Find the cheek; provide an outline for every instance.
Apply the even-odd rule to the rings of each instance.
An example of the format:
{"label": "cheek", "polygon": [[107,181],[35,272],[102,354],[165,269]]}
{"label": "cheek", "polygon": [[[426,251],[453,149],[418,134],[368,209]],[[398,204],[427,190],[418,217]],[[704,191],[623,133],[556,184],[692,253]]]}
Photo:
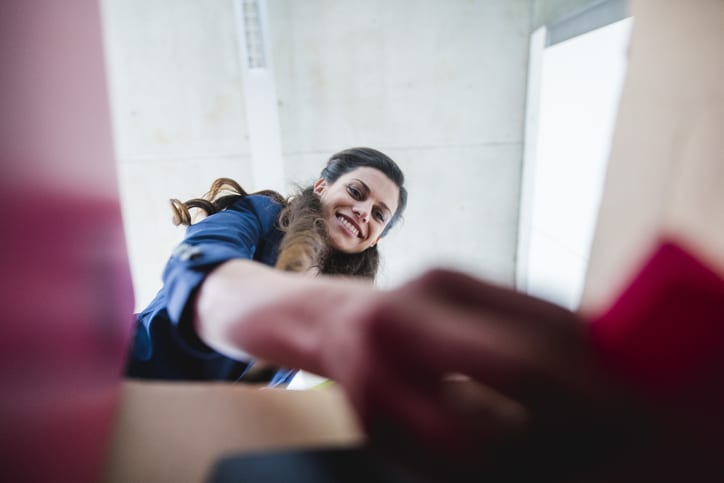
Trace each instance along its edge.
{"label": "cheek", "polygon": [[329,201],[329,198],[323,194],[320,197],[321,210],[322,214],[325,218],[328,218],[329,216],[333,211]]}

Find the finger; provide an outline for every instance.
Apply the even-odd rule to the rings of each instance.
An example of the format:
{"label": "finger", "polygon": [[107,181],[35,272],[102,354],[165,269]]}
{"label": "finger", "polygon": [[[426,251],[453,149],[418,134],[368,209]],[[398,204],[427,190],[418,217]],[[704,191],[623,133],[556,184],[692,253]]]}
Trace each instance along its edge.
{"label": "finger", "polygon": [[401,290],[424,292],[429,297],[440,299],[449,303],[507,315],[516,318],[511,322],[523,322],[535,320],[538,324],[542,321],[566,324],[578,319],[576,315],[564,308],[541,299],[518,292],[510,288],[489,283],[460,272],[445,270],[432,270],[405,286]]}
{"label": "finger", "polygon": [[458,372],[469,376],[514,399],[526,398],[539,385],[554,382],[556,371],[547,347],[538,339],[511,329],[507,323],[492,320],[499,316],[485,315],[459,307],[444,305],[429,301],[415,304],[399,304],[388,308],[376,325],[374,339],[378,350],[384,353],[387,363],[424,378],[438,377],[451,372]]}
{"label": "finger", "polygon": [[418,467],[426,462],[420,460],[420,455],[436,455],[435,461],[442,464],[477,466],[494,457],[496,449],[501,445],[514,440],[528,428],[529,416],[521,406],[471,381],[445,381],[433,391],[423,390],[407,383],[406,378],[392,377],[388,374],[378,379],[376,386],[367,388],[362,411],[364,426],[370,437],[372,444],[394,454],[403,461],[415,458],[412,463]]}
{"label": "finger", "polygon": [[491,441],[505,441],[513,439],[522,433],[529,427],[530,415],[524,406],[504,396],[488,387],[468,378],[458,377],[447,377],[442,383],[442,392],[447,405],[464,424],[467,430],[471,447],[478,448],[485,446]]}
{"label": "finger", "polygon": [[383,372],[376,377],[374,382],[357,391],[357,401],[352,403],[358,408],[364,426],[373,441],[379,444],[403,448],[420,447],[452,453],[460,447],[461,441],[458,422],[439,397],[432,391],[422,390],[405,382],[404,375],[391,376],[388,372]]}

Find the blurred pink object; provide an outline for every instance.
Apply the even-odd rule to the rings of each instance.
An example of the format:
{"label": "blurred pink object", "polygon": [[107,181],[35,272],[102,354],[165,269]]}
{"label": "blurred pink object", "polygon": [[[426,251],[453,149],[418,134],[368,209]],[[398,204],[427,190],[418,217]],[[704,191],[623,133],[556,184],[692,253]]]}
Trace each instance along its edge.
{"label": "blurred pink object", "polygon": [[0,308],[3,320],[0,341],[0,458],[3,481],[99,481],[102,471],[132,324],[132,295],[115,174],[105,76],[99,7],[96,1],[6,0],[0,3],[0,156],[0,205],[3,209],[0,243]]}
{"label": "blurred pink object", "polygon": [[664,240],[616,302],[591,325],[593,341],[607,368],[641,398],[661,434],[655,444],[648,447],[650,454],[641,457],[640,473],[633,473],[627,481],[722,481],[714,475],[724,475],[724,463],[721,457],[724,446],[724,420],[721,415],[724,404],[724,386],[721,381],[724,367],[724,280],[701,260],[675,242]]}
{"label": "blurred pink object", "polygon": [[609,309],[593,322],[591,327],[593,339],[610,369],[644,396],[656,402],[661,409],[677,412],[691,422],[696,421],[697,431],[702,434],[714,430],[721,431],[712,415],[719,413],[724,403],[724,386],[720,383],[724,362],[724,280],[694,256],[675,243],[664,240],[658,247],[627,289]]}

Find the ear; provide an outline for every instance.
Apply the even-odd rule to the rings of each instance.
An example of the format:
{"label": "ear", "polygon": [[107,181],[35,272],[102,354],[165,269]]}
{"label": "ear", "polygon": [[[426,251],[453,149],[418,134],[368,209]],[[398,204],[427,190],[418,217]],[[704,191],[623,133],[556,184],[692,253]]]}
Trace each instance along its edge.
{"label": "ear", "polygon": [[324,192],[327,186],[327,182],[324,178],[319,178],[314,184],[313,186],[313,190],[315,194],[319,195],[323,192]]}
{"label": "ear", "polygon": [[373,247],[377,246],[381,239],[381,236],[379,236],[370,247]]}

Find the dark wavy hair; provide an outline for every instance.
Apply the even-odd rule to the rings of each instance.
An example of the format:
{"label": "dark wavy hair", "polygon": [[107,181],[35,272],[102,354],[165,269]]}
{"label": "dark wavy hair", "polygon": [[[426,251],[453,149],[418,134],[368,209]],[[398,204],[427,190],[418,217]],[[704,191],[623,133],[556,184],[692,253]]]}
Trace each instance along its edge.
{"label": "dark wavy hair", "polygon": [[[277,226],[285,233],[279,248],[279,254],[275,267],[281,270],[374,278],[379,266],[379,253],[376,245],[360,253],[345,253],[335,249],[330,245],[319,197],[315,194],[312,186],[301,189],[296,195],[286,198],[274,191],[266,190],[253,193],[270,197],[283,206]],[[393,160],[379,151],[364,147],[343,150],[331,156],[320,175],[328,184],[332,184],[343,175],[360,167],[369,167],[377,169],[386,175],[399,189],[398,207],[382,233],[383,237],[400,219],[407,203],[407,192],[404,186],[404,174]],[[198,208],[208,216],[227,208],[238,199],[249,194],[235,181],[228,178],[219,178],[213,182],[211,188],[203,197],[181,202],[175,198],[170,200],[174,215],[174,224],[192,225],[191,208]]]}

